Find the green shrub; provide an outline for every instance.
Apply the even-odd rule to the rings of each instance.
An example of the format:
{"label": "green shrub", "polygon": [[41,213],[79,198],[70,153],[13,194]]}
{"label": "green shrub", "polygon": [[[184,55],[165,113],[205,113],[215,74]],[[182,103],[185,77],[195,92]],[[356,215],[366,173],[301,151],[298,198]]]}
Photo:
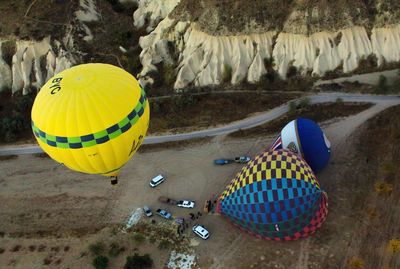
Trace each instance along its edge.
{"label": "green shrub", "polygon": [[310,104],[311,100],[309,99],[311,98],[305,97],[301,99],[299,103],[300,108],[307,108]]}
{"label": "green shrub", "polygon": [[151,235],[153,236],[150,236],[149,241],[152,245],[153,244],[157,241],[157,237],[155,235]]}
{"label": "green shrub", "polygon": [[290,66],[288,69],[287,73],[287,77],[288,79],[292,78],[296,76],[298,72],[297,68],[294,66]]}
{"label": "green shrub", "polygon": [[290,101],[289,104],[289,111],[290,113],[294,113],[297,109],[297,103],[294,101]]}
{"label": "green shrub", "polygon": [[224,82],[230,82],[232,78],[232,70],[231,66],[230,66],[226,64],[225,63],[223,67],[222,80]]}
{"label": "green shrub", "polygon": [[175,70],[173,65],[165,64],[163,68],[164,74],[164,84],[170,86],[174,84],[176,75],[175,74]]}
{"label": "green shrub", "polygon": [[396,170],[396,166],[392,163],[383,163],[381,166],[382,171],[385,173],[394,173]]}
{"label": "green shrub", "polygon": [[16,42],[14,41],[8,40],[10,41],[4,41],[1,45],[2,55],[4,60],[8,65],[12,66],[12,59],[13,57],[16,52]]}
{"label": "green shrub", "polygon": [[159,244],[158,247],[158,249],[162,250],[165,249],[169,248],[170,244],[170,242],[168,240],[164,239],[162,239]]}
{"label": "green shrub", "polygon": [[93,268],[100,269],[106,269],[108,266],[109,261],[107,257],[103,256],[97,256],[97,257],[93,259],[92,264],[95,267]]}
{"label": "green shrub", "polygon": [[387,79],[384,75],[380,75],[378,85],[378,93],[382,93],[383,94],[388,92],[388,86]]}
{"label": "green shrub", "polygon": [[126,259],[126,262],[124,266],[124,269],[140,269],[151,268],[153,264],[153,261],[149,254],[142,255],[142,256],[136,253],[132,256],[128,256]]}
{"label": "green shrub", "polygon": [[137,233],[134,233],[132,238],[133,238],[134,241],[139,244],[143,243],[145,240],[145,236],[140,233],[136,232]]}
{"label": "green shrub", "polygon": [[17,139],[17,134],[26,129],[24,125],[24,119],[20,113],[16,113],[11,117],[4,117],[4,118],[0,120],[0,139],[4,141],[5,142],[13,142]]}
{"label": "green shrub", "polygon": [[108,252],[111,257],[115,257],[119,255],[124,249],[124,248],[119,246],[118,243],[113,242],[113,243],[110,244],[109,252]]}
{"label": "green shrub", "polygon": [[92,254],[97,256],[102,254],[104,251],[105,247],[103,243],[101,242],[97,242],[97,243],[89,245],[89,250]]}

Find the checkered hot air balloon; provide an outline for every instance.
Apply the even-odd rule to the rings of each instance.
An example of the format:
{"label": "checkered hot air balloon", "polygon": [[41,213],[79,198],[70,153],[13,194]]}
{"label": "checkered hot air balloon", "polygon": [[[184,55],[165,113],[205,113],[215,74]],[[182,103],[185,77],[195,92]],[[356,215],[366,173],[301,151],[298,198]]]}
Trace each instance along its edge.
{"label": "checkered hot air balloon", "polygon": [[326,218],[328,211],[327,195],[321,188],[308,164],[299,156],[287,150],[265,151],[246,165],[225,189],[218,199],[218,212],[236,226],[260,238],[279,241],[295,240],[302,237],[306,237],[319,229]]}

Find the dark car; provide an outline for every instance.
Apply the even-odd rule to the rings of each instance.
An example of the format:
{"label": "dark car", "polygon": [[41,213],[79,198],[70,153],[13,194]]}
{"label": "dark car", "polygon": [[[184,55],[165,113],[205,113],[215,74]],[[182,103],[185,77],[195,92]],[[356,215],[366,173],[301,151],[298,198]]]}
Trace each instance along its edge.
{"label": "dark car", "polygon": [[234,162],[234,160],[226,159],[216,159],[215,161],[214,159],[214,164],[219,165],[223,165],[228,164]]}

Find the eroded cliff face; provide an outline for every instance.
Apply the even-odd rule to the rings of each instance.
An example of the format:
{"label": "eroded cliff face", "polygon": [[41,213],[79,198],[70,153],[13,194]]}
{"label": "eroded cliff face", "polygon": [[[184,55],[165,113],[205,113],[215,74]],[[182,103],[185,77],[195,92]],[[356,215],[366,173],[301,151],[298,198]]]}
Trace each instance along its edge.
{"label": "eroded cliff face", "polygon": [[20,39],[15,37],[5,38],[0,38],[0,91],[4,90],[11,89],[13,94],[20,91],[25,95],[33,88],[39,89],[46,81],[56,74],[76,64],[80,61],[80,55],[75,43],[76,37],[86,42],[93,40],[92,34],[86,23],[91,22],[98,21],[100,16],[96,8],[96,2],[93,0],[80,0],[78,8],[73,14],[72,24],[64,25],[65,29],[62,35],[55,37],[48,35],[38,40],[29,40],[28,38]]}
{"label": "eroded cliff face", "polygon": [[[51,22],[60,28],[55,35],[48,29],[44,29],[38,25],[34,32],[35,38],[31,38],[25,34],[5,35],[0,40],[0,90],[11,89],[13,93],[20,91],[26,94],[32,87],[38,89],[53,75],[75,64],[93,61],[107,62],[120,65],[135,74],[140,68],[136,55],[140,52],[141,70],[137,76],[143,86],[153,84],[160,66],[173,70],[174,88],[179,89],[192,85],[199,86],[216,85],[229,80],[233,84],[245,81],[255,83],[268,74],[277,73],[284,79],[295,69],[297,73],[306,76],[324,76],[328,71],[339,70],[347,74],[358,68],[363,60],[375,58],[377,67],[387,63],[400,61],[400,1],[394,0],[252,0],[250,4],[247,0],[230,1],[226,0],[122,0],[112,2],[124,5],[137,6],[136,10],[126,13],[123,21],[118,13],[112,12],[110,3],[95,0],[60,2],[58,13],[64,20]],[[24,20],[25,5],[20,15]],[[37,18],[31,18],[34,25]],[[143,36],[136,42],[139,34]]]}
{"label": "eroded cliff face", "polygon": [[[200,1],[174,0],[176,7],[167,15],[156,8],[163,9],[162,5],[154,6],[158,26],[146,36],[139,39],[142,52],[140,56],[143,68],[138,77],[143,85],[154,83],[152,76],[161,62],[175,68],[176,73],[175,90],[191,85],[200,86],[219,84],[225,79],[228,72],[232,85],[243,81],[258,82],[272,67],[284,80],[291,66],[304,75],[323,76],[326,72],[341,69],[347,74],[357,68],[361,61],[371,56],[377,57],[377,67],[385,63],[400,61],[400,4],[394,0],[387,1],[379,0],[346,0],[332,1],[324,0],[268,1],[256,0],[250,5],[245,1],[204,0]],[[143,15],[137,10],[135,20]],[[177,55],[171,55],[171,45]],[[149,18],[150,9],[144,14]]]}

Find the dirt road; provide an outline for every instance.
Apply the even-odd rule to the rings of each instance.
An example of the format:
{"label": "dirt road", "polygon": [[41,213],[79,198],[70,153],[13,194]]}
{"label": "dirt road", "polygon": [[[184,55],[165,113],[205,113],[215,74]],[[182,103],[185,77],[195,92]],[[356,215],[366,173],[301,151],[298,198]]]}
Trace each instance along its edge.
{"label": "dirt road", "polygon": [[[153,150],[137,154],[122,170],[119,187],[110,188],[107,178],[76,173],[56,164],[52,160],[23,154],[16,159],[0,161],[0,219],[0,249],[5,250],[0,256],[0,268],[88,268],[92,258],[87,252],[88,245],[99,240],[120,242],[126,249],[125,254],[111,259],[110,268],[121,268],[124,263],[124,257],[136,248],[129,236],[113,231],[114,225],[121,224],[131,211],[146,204],[155,209],[159,207],[167,209],[176,217],[189,217],[189,212],[196,213],[202,210],[204,202],[219,193],[242,167],[238,165],[213,166],[213,158],[230,157],[246,154],[254,156],[270,144],[274,137],[260,137],[236,139],[218,136],[208,142],[174,148]],[[330,209],[327,223],[320,232],[311,238],[290,243],[282,243],[262,241],[242,233],[216,214],[211,213],[191,222],[189,226],[199,223],[204,224],[211,231],[211,238],[206,241],[196,239],[200,244],[194,248],[202,268],[341,268],[348,258],[344,252],[357,228],[350,203],[354,191],[346,185],[348,173],[357,158],[352,153],[353,132],[358,130],[363,122],[394,103],[388,102],[374,106],[357,115],[337,120],[323,126],[333,145],[332,164],[318,176],[322,186],[329,193]],[[161,194],[176,199],[194,199],[197,205],[193,211],[159,203],[157,199]],[[157,268],[161,269],[169,253],[148,244],[139,247],[141,251],[151,252]],[[149,179],[160,172],[167,177],[166,181],[155,189],[149,187]],[[42,245],[46,246],[45,250],[38,250]],[[155,216],[157,223],[163,220]],[[44,267],[47,258],[51,262]],[[187,236],[193,236],[188,229]],[[68,245],[69,251],[63,251]]]}

